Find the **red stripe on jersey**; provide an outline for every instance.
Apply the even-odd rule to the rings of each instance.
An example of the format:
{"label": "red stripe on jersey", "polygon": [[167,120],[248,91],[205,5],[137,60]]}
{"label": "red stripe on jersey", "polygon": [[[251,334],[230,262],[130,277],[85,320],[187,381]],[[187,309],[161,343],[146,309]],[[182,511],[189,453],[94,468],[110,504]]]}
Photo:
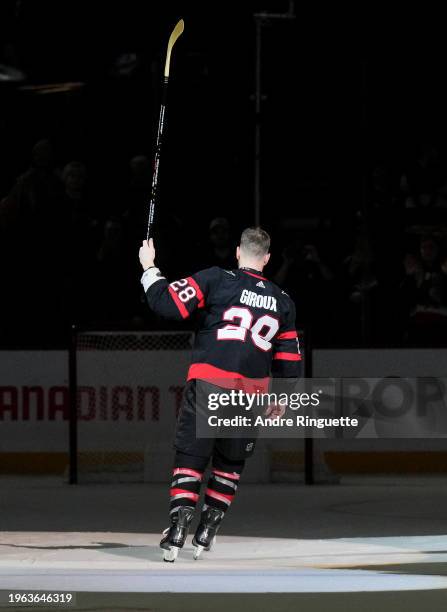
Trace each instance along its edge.
{"label": "red stripe on jersey", "polygon": [[242,270],[242,272],[251,276],[262,280],[267,280],[265,281],[269,280],[260,275],[250,272],[246,270]]}
{"label": "red stripe on jersey", "polygon": [[290,361],[300,361],[301,359],[301,355],[296,353],[278,352],[273,355],[273,359],[285,360]]}
{"label": "red stripe on jersey", "polygon": [[194,500],[192,501],[197,501],[199,497],[199,494],[193,493],[193,492],[178,488],[171,488],[170,491],[170,496],[173,497],[177,495],[181,495],[188,498]]}
{"label": "red stripe on jersey", "polygon": [[174,289],[171,287],[169,287],[169,292],[181,315],[184,319],[188,317],[189,313],[184,304],[182,303]]}
{"label": "red stripe on jersey", "polygon": [[203,308],[205,305],[205,299],[203,293],[200,288],[196,281],[191,277],[188,277],[186,280],[188,281],[189,285],[193,287],[194,288],[196,292],[197,297],[198,301],[199,299],[198,308]]}
{"label": "red stripe on jersey", "polygon": [[275,338],[278,340],[282,340],[293,339],[297,338],[297,332],[295,331],[287,331],[289,332],[284,332],[280,334]]}
{"label": "red stripe on jersey", "polygon": [[[267,392],[270,379],[269,377],[259,379],[246,377],[239,373],[224,370],[210,364],[204,363],[193,363],[190,367],[188,373],[187,380],[199,379],[210,382],[220,387],[232,389],[237,387],[247,392],[249,391],[254,392],[259,389]],[[237,385],[236,381],[240,381],[240,385]]]}

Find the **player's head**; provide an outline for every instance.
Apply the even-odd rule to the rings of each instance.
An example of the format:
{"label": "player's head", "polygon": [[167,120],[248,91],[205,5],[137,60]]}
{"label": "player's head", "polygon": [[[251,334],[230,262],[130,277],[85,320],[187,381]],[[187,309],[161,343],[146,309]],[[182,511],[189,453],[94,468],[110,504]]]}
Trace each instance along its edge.
{"label": "player's head", "polygon": [[249,267],[261,271],[268,262],[270,258],[270,235],[259,227],[251,227],[244,230],[241,236],[240,244],[237,248],[236,255],[240,267]]}

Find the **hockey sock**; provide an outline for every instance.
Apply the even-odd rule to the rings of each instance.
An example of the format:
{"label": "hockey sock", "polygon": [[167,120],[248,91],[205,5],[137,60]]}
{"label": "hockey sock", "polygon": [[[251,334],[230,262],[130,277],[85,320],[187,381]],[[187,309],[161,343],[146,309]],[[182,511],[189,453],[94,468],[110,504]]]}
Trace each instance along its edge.
{"label": "hockey sock", "polygon": [[206,510],[210,507],[226,512],[230,506],[236,493],[239,481],[244,465],[245,461],[235,462],[224,461],[220,458],[214,460],[212,471],[205,494],[205,500],[202,511]]}
{"label": "hockey sock", "polygon": [[181,506],[187,506],[195,508],[200,494],[200,488],[205,468],[208,460],[201,457],[196,457],[177,452],[175,459],[175,466],[173,470],[173,477],[170,492],[170,514],[175,513]]}

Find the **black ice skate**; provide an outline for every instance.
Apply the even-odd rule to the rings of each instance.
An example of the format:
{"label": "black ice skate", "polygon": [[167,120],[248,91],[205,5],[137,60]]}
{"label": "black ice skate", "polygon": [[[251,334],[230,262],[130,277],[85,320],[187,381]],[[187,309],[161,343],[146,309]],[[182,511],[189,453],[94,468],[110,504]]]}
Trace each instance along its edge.
{"label": "black ice skate", "polygon": [[193,555],[195,560],[199,559],[202,552],[211,550],[216,540],[216,535],[221,522],[224,516],[224,512],[217,509],[208,507],[203,513],[202,511],[200,523],[193,538],[192,542],[194,549]]}
{"label": "black ice skate", "polygon": [[160,542],[160,546],[164,551],[164,561],[169,562],[174,562],[176,559],[180,548],[183,548],[194,513],[194,507],[185,506],[179,508],[177,511],[171,514],[171,525],[162,532],[164,536]]}

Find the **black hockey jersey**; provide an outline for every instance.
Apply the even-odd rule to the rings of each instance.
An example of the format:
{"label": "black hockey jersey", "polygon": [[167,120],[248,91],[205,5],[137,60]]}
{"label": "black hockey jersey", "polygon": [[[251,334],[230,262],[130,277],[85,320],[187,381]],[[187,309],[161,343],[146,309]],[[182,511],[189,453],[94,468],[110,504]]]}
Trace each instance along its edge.
{"label": "black hockey jersey", "polygon": [[248,269],[229,270],[213,267],[196,273],[189,277],[169,283],[156,268],[149,269],[143,275],[142,281],[150,308],[162,317],[179,320],[188,318],[195,310],[199,313],[197,330],[188,379],[262,379],[270,376],[295,378],[301,375],[301,357],[295,323],[295,307],[288,295],[273,283],[254,270]]}

